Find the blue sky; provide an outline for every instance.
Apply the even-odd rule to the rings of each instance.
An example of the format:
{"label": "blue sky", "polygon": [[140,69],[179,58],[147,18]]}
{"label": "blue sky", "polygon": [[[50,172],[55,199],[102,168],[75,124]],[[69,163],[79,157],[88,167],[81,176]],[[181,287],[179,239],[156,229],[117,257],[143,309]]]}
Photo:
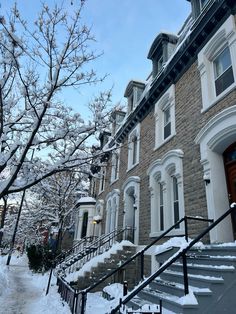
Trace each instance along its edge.
{"label": "blue sky", "polygon": [[[79,91],[69,92],[64,94],[64,100],[77,111],[86,113],[86,105],[93,95],[96,95],[99,91],[108,89],[113,86],[113,95],[112,99],[114,104],[120,101],[124,104],[123,94],[130,79],[145,80],[151,70],[151,61],[146,58],[150,47],[153,41],[160,31],[165,31],[177,33],[190,12],[190,3],[186,0],[87,0],[83,14],[83,20],[87,25],[91,25],[93,33],[97,41],[94,47],[98,52],[103,51],[103,55],[93,64],[99,75],[110,74],[102,85],[84,88]],[[37,0],[18,0],[19,7],[24,9],[24,16],[29,19],[41,1]],[[15,1],[10,0],[0,0],[1,6],[1,14],[5,14],[6,8]],[[71,0],[64,0],[64,2],[71,10],[75,7],[78,0],[74,0],[74,6],[70,4]],[[55,2],[50,0],[45,0],[46,4]]]}

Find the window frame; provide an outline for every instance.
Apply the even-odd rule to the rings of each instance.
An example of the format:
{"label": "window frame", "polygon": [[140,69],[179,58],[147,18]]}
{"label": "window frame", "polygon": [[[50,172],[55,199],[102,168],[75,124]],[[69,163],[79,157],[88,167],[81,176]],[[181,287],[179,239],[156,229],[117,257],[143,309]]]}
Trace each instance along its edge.
{"label": "window frame", "polygon": [[[128,166],[127,171],[131,170],[133,168],[138,164],[139,164],[140,154],[140,124],[138,124],[131,132],[128,137]],[[134,154],[136,151],[136,155],[135,153],[136,158],[134,158]],[[134,143],[133,139],[136,139]]]}
{"label": "window frame", "polygon": [[[216,33],[211,39],[201,50],[198,55],[198,69],[200,73],[201,86],[202,98],[202,108],[201,113],[206,111],[213,106],[223,98],[236,87],[236,63],[232,61],[236,59],[236,33],[234,17],[231,15],[222,25]],[[228,47],[230,53],[231,61],[232,71],[234,82],[227,87],[221,92],[217,94],[215,83],[215,78],[214,61],[220,53],[224,51]]]}
{"label": "window frame", "polygon": [[[155,143],[154,150],[158,148],[168,141],[174,136],[176,135],[175,122],[175,88],[174,84],[172,84],[165,94],[159,99],[155,105]],[[166,125],[165,120],[165,113],[168,109],[169,110],[169,114],[170,116],[169,121]],[[168,124],[170,129],[168,133],[169,133],[168,136],[165,136],[165,131]]]}
{"label": "window frame", "polygon": [[[184,216],[185,209],[184,208],[184,197],[183,174],[183,164],[182,166],[183,152],[180,150],[171,150],[165,154],[162,158],[157,160],[152,163],[147,172],[149,179],[149,186],[151,197],[151,231],[149,235],[151,237],[156,237],[162,234],[162,232],[171,226]],[[179,235],[183,233],[183,226],[181,223],[179,226],[170,232],[170,235]],[[163,209],[161,203],[160,186],[163,186]],[[175,199],[174,186],[174,181],[176,184],[177,194],[177,199]],[[178,206],[178,215],[176,215],[176,208],[175,203],[177,202]],[[162,221],[163,220],[164,227],[162,231]],[[162,216],[162,210],[163,212],[163,219]]]}
{"label": "window frame", "polygon": [[115,182],[119,179],[119,175],[120,159],[120,149],[117,150],[112,153],[112,157],[111,162],[112,162],[111,169],[111,184]]}
{"label": "window frame", "polygon": [[99,187],[99,194],[103,192],[104,192],[105,188],[106,178],[106,166],[101,166],[100,174]]}

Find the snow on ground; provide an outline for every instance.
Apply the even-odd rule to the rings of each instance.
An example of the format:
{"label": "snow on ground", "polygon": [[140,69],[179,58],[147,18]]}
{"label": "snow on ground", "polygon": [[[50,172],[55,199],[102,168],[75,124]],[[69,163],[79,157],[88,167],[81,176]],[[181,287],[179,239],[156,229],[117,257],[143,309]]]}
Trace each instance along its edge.
{"label": "snow on ground", "polygon": [[71,314],[70,310],[67,304],[63,304],[57,291],[54,278],[48,295],[45,297],[45,292],[47,287],[48,277],[48,273],[44,275],[40,274],[34,274],[28,269],[26,256],[20,257],[13,255],[11,261],[10,266],[5,266],[6,262],[7,256],[0,256],[0,313],[9,314]]}
{"label": "snow on ground", "polygon": [[[27,264],[28,264],[27,258],[24,254],[21,258],[13,254],[11,261],[10,266],[5,266],[6,262],[7,256],[0,256],[0,313],[7,314],[71,314],[70,310],[67,304],[61,301],[60,296],[57,292],[57,287],[53,276],[49,294],[45,296],[49,274],[47,272],[45,275],[32,273],[28,268]],[[87,299],[86,314],[105,314],[110,313],[110,310],[119,303],[119,300],[122,296],[123,286],[115,284],[107,287],[104,289],[115,299],[109,300],[103,298],[101,292],[93,293],[89,293]],[[174,314],[173,312],[163,309],[163,314]]]}

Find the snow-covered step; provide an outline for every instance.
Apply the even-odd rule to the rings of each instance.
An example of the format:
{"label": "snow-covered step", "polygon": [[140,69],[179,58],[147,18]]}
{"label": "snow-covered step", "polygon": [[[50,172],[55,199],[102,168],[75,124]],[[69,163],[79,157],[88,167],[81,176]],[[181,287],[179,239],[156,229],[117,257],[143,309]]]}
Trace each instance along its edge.
{"label": "snow-covered step", "polygon": [[236,263],[236,256],[228,255],[229,256],[221,255],[212,255],[197,253],[192,253],[187,256],[187,259],[190,264],[191,263],[197,264],[212,265],[219,265],[217,266],[225,265],[229,266],[234,265],[235,267]]}
{"label": "snow-covered step", "polygon": [[[217,276],[211,276],[201,275],[201,273],[198,275],[189,274],[188,277],[189,284],[195,287],[204,288],[208,288],[214,291],[218,290],[223,287],[224,283],[224,279],[221,275]],[[182,284],[184,283],[183,272],[179,272],[168,270],[167,270],[160,275],[161,279]]]}
{"label": "snow-covered step", "polygon": [[[184,285],[179,283],[167,281],[161,280],[163,279],[158,278],[151,283],[149,284],[149,288],[153,290],[158,290],[174,295],[178,297],[182,297],[184,294]],[[206,295],[208,296],[212,294],[212,291],[208,288],[198,288],[190,285],[189,290],[193,291],[196,295]]]}
{"label": "snow-covered step", "polygon": [[175,313],[184,313],[188,310],[188,313],[195,313],[196,310],[199,310],[199,305],[193,293],[187,296],[178,297],[171,294],[160,291],[153,290],[149,289],[144,289],[143,291],[138,294],[138,296],[147,302],[154,303],[158,304],[162,299],[162,306],[167,309],[174,312]]}
{"label": "snow-covered step", "polygon": [[[234,274],[235,272],[235,267],[231,265],[210,265],[212,264],[206,265],[202,264],[188,263],[187,265],[187,269],[189,274],[193,274],[200,275],[198,274],[209,276],[216,276],[220,275],[224,277],[230,276]],[[183,267],[182,263],[178,262],[177,262],[173,264],[168,269],[173,271],[177,271],[181,272],[183,268]]]}
{"label": "snow-covered step", "polygon": [[190,251],[190,253],[194,253],[215,256],[235,256],[236,258],[236,246],[234,243],[231,245],[205,245],[205,246],[201,248],[193,247]]}

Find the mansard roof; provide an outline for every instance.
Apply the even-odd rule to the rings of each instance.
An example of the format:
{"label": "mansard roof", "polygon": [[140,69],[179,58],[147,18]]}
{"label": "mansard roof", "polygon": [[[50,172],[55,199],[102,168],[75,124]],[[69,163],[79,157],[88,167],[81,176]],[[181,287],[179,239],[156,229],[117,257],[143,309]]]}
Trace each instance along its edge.
{"label": "mansard roof", "polygon": [[176,35],[165,32],[161,32],[163,33],[158,34],[154,41],[153,42],[149,51],[147,58],[153,60],[160,49],[162,49],[163,42],[164,43],[171,43],[176,44],[178,40],[178,38]]}
{"label": "mansard roof", "polygon": [[145,83],[143,81],[135,80],[130,80],[130,81],[127,86],[125,90],[124,97],[129,97],[132,93],[134,85],[135,86],[136,86],[143,89],[145,88]]}
{"label": "mansard roof", "polygon": [[152,82],[147,90],[146,94],[141,100],[139,104],[132,113],[131,113],[117,132],[115,138],[116,141],[122,141],[128,134],[133,127],[144,119],[146,115],[150,112],[157,101],[171,85],[176,83],[192,64],[196,61],[198,52],[199,52],[214,34],[217,30],[231,14],[236,14],[236,4],[235,0],[223,0],[221,1],[214,1],[206,14],[202,15],[201,18],[194,22],[189,32],[184,40],[178,45],[174,54],[168,61],[160,75]]}

